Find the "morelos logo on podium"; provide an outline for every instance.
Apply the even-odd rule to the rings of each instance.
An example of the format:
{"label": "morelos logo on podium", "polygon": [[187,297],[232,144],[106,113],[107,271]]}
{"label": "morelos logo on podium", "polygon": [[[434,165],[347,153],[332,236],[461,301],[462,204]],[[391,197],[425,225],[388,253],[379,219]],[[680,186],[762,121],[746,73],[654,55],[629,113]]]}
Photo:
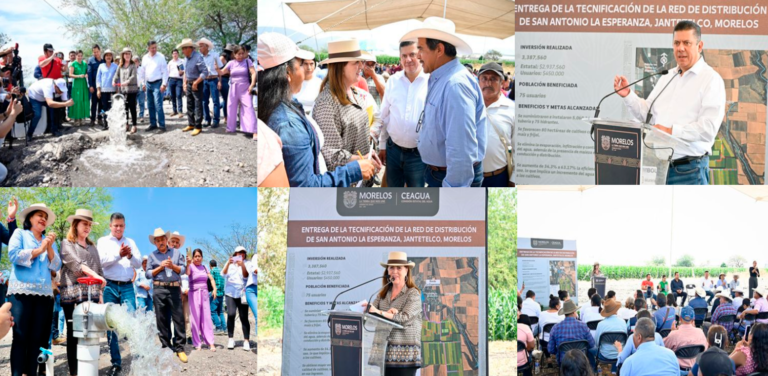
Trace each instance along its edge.
{"label": "morelos logo on podium", "polygon": [[335,325],[335,335],[337,336],[341,335],[341,324],[337,323]]}
{"label": "morelos logo on podium", "polygon": [[409,189],[405,188],[384,188],[373,190],[366,188],[347,188],[345,189],[337,189],[337,195],[336,206],[338,214],[342,216],[434,216],[439,212],[440,192],[438,188]]}
{"label": "morelos logo on podium", "polygon": [[611,143],[611,139],[610,136],[606,135],[602,135],[604,136],[601,136],[601,145],[603,149],[607,151],[610,150]]}

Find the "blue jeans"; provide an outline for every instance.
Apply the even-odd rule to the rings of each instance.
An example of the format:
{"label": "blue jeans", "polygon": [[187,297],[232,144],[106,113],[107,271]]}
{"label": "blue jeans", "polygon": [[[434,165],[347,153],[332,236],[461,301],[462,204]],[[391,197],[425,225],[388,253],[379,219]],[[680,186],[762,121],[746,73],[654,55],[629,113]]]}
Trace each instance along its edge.
{"label": "blue jeans", "polygon": [[[105,303],[125,304],[128,308],[129,312],[135,311],[136,307],[136,301],[135,292],[132,284],[131,283],[120,285],[109,281],[103,291],[103,302]],[[107,337],[110,349],[111,359],[112,366],[121,366],[121,358],[118,340],[118,335],[113,331],[107,331]]]}
{"label": "blue jeans", "polygon": [[257,285],[250,285],[246,287],[245,292],[248,305],[254,315],[254,317],[256,320],[256,324],[254,327],[256,337],[257,335],[258,318],[257,309]]}
{"label": "blue jeans", "polygon": [[59,338],[63,330],[62,327],[64,316],[63,311],[60,304],[60,295],[56,295],[54,303],[53,318],[51,326],[51,339]]}
{"label": "blue jeans", "polygon": [[[596,369],[598,348],[596,347],[594,348],[589,349],[588,354],[588,359],[593,369]],[[616,373],[617,371],[617,367],[616,363],[614,363],[611,368],[611,372]],[[605,357],[600,356],[601,361],[606,361]]]}
{"label": "blue jeans", "polygon": [[148,108],[150,120],[150,127],[154,127],[159,125],[160,128],[165,128],[165,119],[163,109],[163,95],[159,88],[163,85],[161,80],[154,83],[147,83],[147,94]]}
{"label": "blue jeans", "polygon": [[221,79],[221,93],[223,100],[222,108],[223,110],[223,114],[225,118],[228,116],[227,113],[228,98],[230,77],[228,76],[222,76]]}
{"label": "blue jeans", "polygon": [[713,298],[714,300],[715,295],[713,291],[706,291],[706,294],[708,298],[707,301],[707,303],[711,305],[712,303]]}
{"label": "blue jeans", "polygon": [[153,311],[153,304],[151,296],[149,296],[145,298],[143,297],[137,297],[136,302],[136,308],[138,309],[145,308],[145,312],[149,312]]}
{"label": "blue jeans", "polygon": [[[442,183],[446,176],[446,171],[434,171],[427,166],[425,169],[426,182],[429,187],[442,187]],[[483,177],[483,172],[482,163],[478,163],[474,167],[474,178],[471,184],[471,187],[479,187],[482,185]]]}
{"label": "blue jeans", "polygon": [[667,185],[707,185],[710,183],[709,174],[709,157],[707,156],[699,160],[683,165],[675,167],[670,166],[667,178]]}
{"label": "blue jeans", "polygon": [[387,140],[386,149],[386,171],[387,185],[390,187],[423,187],[425,186],[425,165],[422,160],[418,149],[403,150],[390,139]]}
{"label": "blue jeans", "polygon": [[214,326],[217,330],[223,331],[227,330],[226,323],[226,318],[223,311],[223,295],[219,295],[214,299],[209,292],[211,315]]}
{"label": "blue jeans", "polygon": [[56,123],[52,114],[53,111],[51,111],[46,102],[41,102],[33,99],[29,99],[30,103],[32,106],[34,112],[34,116],[31,125],[27,131],[27,135],[31,137],[35,129],[36,129],[41,118],[44,110],[48,112],[47,120],[52,133],[57,131]]}
{"label": "blue jeans", "polygon": [[183,93],[183,79],[169,78],[168,81],[168,90],[170,90],[171,100],[174,113],[183,113],[183,105],[182,101]]}
{"label": "blue jeans", "polygon": [[213,101],[213,124],[217,126],[220,122],[221,105],[218,87],[217,89],[218,80],[204,80],[202,100],[204,117],[206,123],[211,123],[211,116],[209,106],[209,99]]}
{"label": "blue jeans", "polygon": [[146,104],[146,91],[142,91],[140,89],[137,95],[137,100],[139,107],[139,117],[143,117],[144,115],[145,108]]}
{"label": "blue jeans", "polygon": [[483,177],[482,187],[508,187],[509,179],[509,175],[506,169],[505,171],[500,174],[494,176],[488,177]]}

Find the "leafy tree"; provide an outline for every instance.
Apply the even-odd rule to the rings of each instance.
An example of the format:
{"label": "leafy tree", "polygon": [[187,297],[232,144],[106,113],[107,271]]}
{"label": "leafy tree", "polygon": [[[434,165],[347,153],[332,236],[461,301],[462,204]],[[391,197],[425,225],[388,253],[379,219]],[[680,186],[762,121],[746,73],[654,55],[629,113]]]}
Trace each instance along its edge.
{"label": "leafy tree", "polygon": [[11,40],[11,39],[7,34],[0,32],[0,47],[12,41]]}
{"label": "leafy tree", "polygon": [[214,240],[204,239],[196,239],[195,241],[200,244],[205,256],[205,260],[216,259],[221,268],[233,253],[237,246],[243,246],[247,251],[249,260],[257,249],[256,228],[234,223],[229,228],[230,232],[225,235],[210,233]]}
{"label": "leafy tree", "polygon": [[257,0],[219,0],[215,1],[205,0],[194,0],[192,7],[200,16],[201,26],[201,33],[208,36],[218,46],[223,46],[227,43],[255,45],[257,36]]}
{"label": "leafy tree", "polygon": [[740,255],[735,255],[728,259],[728,266],[741,268],[746,266],[746,259]]}
{"label": "leafy tree", "polygon": [[502,55],[499,51],[495,50],[491,50],[487,51],[485,55],[483,55],[484,60],[497,61],[501,59]]}
{"label": "leafy tree", "polygon": [[682,257],[678,259],[674,266],[677,267],[693,267],[694,265],[694,259],[692,256],[688,255],[683,255]]}
{"label": "leafy tree", "polygon": [[727,265],[724,261],[723,263],[721,263],[720,267],[723,268],[727,267]]}
{"label": "leafy tree", "polygon": [[503,291],[516,291],[517,232],[516,189],[488,189],[488,215],[487,219],[488,237],[488,243],[489,287]]}
{"label": "leafy tree", "polygon": [[666,265],[666,261],[665,257],[658,255],[656,256],[654,256],[650,263],[651,266],[664,266]]}
{"label": "leafy tree", "polygon": [[258,260],[261,267],[260,276],[260,283],[279,288],[283,293],[285,289],[285,279],[287,244],[287,231],[289,190],[284,188],[259,189],[258,196],[259,201],[257,230],[258,242]]}

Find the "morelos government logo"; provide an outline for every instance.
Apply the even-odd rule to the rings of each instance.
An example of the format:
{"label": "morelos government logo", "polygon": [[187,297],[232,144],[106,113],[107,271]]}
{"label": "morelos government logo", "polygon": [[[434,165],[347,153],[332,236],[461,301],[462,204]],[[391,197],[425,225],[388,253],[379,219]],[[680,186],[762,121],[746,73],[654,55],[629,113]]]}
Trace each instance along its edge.
{"label": "morelos government logo", "polygon": [[345,207],[350,209],[355,207],[357,203],[357,192],[355,191],[345,191],[343,194],[343,200]]}
{"label": "morelos government logo", "polygon": [[606,151],[610,149],[611,144],[611,140],[610,136],[606,135],[602,135],[604,136],[601,136],[601,145],[602,149]]}
{"label": "morelos government logo", "polygon": [[667,65],[668,60],[668,56],[666,53],[662,53],[660,56],[660,60],[659,60],[662,67]]}
{"label": "morelos government logo", "polygon": [[340,335],[341,335],[341,324],[337,323],[335,325],[334,331],[337,336]]}

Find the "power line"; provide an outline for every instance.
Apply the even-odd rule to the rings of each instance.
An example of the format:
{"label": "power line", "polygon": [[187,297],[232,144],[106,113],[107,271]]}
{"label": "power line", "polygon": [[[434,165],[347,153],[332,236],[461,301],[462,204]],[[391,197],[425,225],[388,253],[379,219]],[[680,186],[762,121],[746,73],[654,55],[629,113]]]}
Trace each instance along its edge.
{"label": "power line", "polygon": [[68,22],[70,22],[70,20],[65,16],[56,8],[49,3],[48,4],[48,0],[43,0],[43,2],[44,2],[55,11],[60,15]]}

